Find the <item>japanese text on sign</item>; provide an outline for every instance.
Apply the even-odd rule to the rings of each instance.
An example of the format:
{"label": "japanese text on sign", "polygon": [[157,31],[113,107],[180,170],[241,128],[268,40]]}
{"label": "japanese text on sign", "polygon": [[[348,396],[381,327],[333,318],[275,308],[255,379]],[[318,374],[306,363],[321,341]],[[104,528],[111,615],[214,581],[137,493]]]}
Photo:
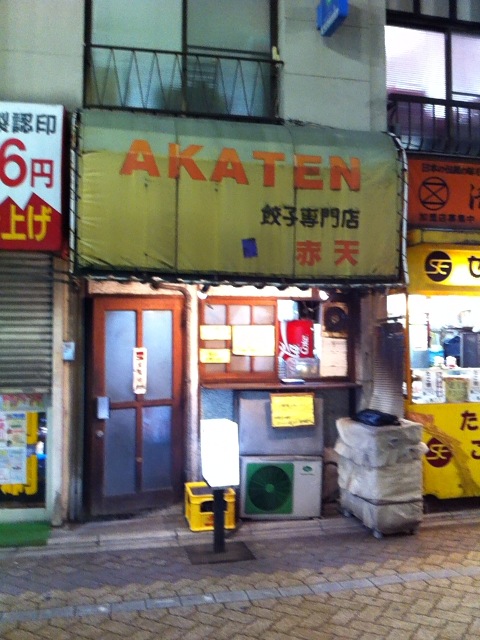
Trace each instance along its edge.
{"label": "japanese text on sign", "polygon": [[145,394],[147,389],[147,352],[146,348],[133,348],[133,392],[138,395]]}
{"label": "japanese text on sign", "polygon": [[311,207],[303,207],[299,208],[285,205],[281,206],[276,206],[266,205],[262,210],[263,217],[261,225],[272,225],[292,227],[298,223],[304,227],[311,228],[318,226],[322,229],[329,221],[333,229],[341,228],[356,229],[359,227],[359,219],[360,213],[359,209],[350,208],[341,210],[335,207],[323,207],[319,208]]}
{"label": "japanese text on sign", "polygon": [[63,107],[47,105],[12,103],[0,103],[0,249],[59,250],[61,245],[61,179],[63,120]]}
{"label": "japanese text on sign", "polygon": [[480,222],[480,167],[479,163],[460,161],[452,162],[418,159],[412,158],[409,162],[409,222],[421,226],[428,225],[438,227],[471,228],[479,228]]}
{"label": "japanese text on sign", "polygon": [[0,484],[17,483],[26,483],[27,436],[27,420],[25,412],[10,413],[6,412],[0,414]]}
{"label": "japanese text on sign", "polygon": [[272,427],[290,427],[315,426],[314,407],[314,393],[308,393],[306,394],[273,394],[270,396],[271,404]]}
{"label": "japanese text on sign", "polygon": [[[462,420],[460,428],[461,432],[467,430],[467,431],[478,432],[479,428],[477,414],[478,413],[466,410],[461,415]],[[480,439],[472,439],[471,442],[472,448],[470,453],[471,457],[475,460],[480,460]],[[480,438],[480,434],[474,434],[479,436]]]}

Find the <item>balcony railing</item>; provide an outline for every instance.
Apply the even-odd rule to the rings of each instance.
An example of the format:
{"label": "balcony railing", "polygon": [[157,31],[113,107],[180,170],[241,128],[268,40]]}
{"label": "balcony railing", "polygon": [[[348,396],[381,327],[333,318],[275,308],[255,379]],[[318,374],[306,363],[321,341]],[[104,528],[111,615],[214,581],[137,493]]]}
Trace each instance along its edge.
{"label": "balcony railing", "polygon": [[88,107],[115,109],[135,109],[177,114],[274,120],[278,117],[278,90],[280,62],[267,57],[255,57],[249,54],[235,55],[239,52],[191,52],[183,53],[170,51],[103,46],[89,46],[86,50],[84,105]]}
{"label": "balcony railing", "polygon": [[435,99],[399,93],[393,93],[388,96],[388,129],[398,136],[407,151],[473,157],[480,157],[480,96],[478,102],[473,102]]}

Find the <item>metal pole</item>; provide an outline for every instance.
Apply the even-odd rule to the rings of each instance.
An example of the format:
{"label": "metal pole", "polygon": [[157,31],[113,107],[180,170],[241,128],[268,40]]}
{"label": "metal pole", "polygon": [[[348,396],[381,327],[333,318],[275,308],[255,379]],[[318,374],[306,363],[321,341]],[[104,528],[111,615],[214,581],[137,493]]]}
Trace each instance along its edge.
{"label": "metal pole", "polygon": [[224,519],[225,521],[224,510],[224,488],[217,489],[213,489],[213,503],[214,525],[214,553],[220,553],[225,552]]}

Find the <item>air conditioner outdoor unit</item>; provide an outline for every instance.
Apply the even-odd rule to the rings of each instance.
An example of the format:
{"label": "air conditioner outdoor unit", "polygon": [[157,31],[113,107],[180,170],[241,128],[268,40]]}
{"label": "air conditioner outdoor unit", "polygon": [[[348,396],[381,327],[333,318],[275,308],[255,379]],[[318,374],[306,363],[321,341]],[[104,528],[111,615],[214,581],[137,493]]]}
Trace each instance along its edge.
{"label": "air conditioner outdoor unit", "polygon": [[255,519],[285,519],[319,517],[321,513],[322,473],[322,458],[310,456],[243,456],[239,459],[241,463],[240,492],[240,517]]}

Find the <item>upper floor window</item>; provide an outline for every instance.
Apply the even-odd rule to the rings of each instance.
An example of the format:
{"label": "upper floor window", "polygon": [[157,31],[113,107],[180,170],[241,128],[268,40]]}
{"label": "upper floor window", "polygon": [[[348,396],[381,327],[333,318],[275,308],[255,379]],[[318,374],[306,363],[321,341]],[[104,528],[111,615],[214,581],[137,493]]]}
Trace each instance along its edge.
{"label": "upper floor window", "polygon": [[85,93],[85,106],[149,109],[163,112],[272,118],[277,116],[277,61],[272,58],[272,49],[276,44],[277,0],[202,0],[88,0]]}
{"label": "upper floor window", "polygon": [[432,2],[412,0],[388,0],[388,25],[385,29],[387,88],[389,96],[389,127],[400,136],[408,150],[428,151],[462,155],[480,155],[480,80],[477,71],[480,60],[480,2],[477,10],[469,3],[436,0]]}
{"label": "upper floor window", "polygon": [[386,26],[387,91],[397,92],[426,97],[462,101],[480,100],[480,78],[477,71],[480,63],[480,35],[436,31],[393,26]]}
{"label": "upper floor window", "polygon": [[480,22],[480,3],[470,0],[387,0],[387,10],[408,14],[419,17],[431,17],[456,21],[475,22]]}

